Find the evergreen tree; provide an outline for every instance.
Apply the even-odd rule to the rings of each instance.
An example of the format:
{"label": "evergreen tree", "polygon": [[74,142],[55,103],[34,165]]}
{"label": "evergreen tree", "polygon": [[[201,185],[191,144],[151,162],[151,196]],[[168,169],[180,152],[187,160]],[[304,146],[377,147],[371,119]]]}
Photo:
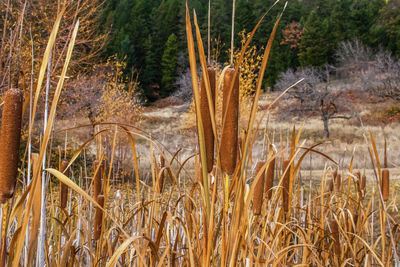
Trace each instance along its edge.
{"label": "evergreen tree", "polygon": [[165,97],[172,93],[175,87],[174,85],[176,78],[177,61],[178,47],[178,43],[177,38],[175,34],[171,34],[168,39],[165,45],[165,49],[162,58],[161,62],[162,70],[162,87],[160,93],[161,97]]}

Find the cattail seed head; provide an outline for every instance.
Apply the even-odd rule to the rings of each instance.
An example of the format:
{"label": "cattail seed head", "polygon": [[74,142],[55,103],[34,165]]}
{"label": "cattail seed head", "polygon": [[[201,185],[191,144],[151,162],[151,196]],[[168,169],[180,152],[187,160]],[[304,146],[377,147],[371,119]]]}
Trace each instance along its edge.
{"label": "cattail seed head", "polygon": [[275,159],[272,159],[269,163],[266,175],[265,189],[265,193],[267,197],[267,200],[270,200],[272,196],[272,189],[274,180],[275,166]]}
{"label": "cattail seed head", "polygon": [[[95,160],[93,164],[94,165],[94,169],[93,186],[93,198],[97,200],[97,196],[101,194],[102,184],[102,177],[104,166],[104,164],[101,164],[99,168],[99,161]],[[98,170],[96,174],[96,172],[97,168]]]}
{"label": "cattail seed head", "polygon": [[366,175],[364,175],[366,174],[362,175],[361,182],[361,186],[360,186],[363,198],[365,196],[366,192]]}
{"label": "cattail seed head", "polygon": [[19,150],[21,134],[22,109],[23,101],[23,94],[21,90],[17,89],[10,89],[5,93],[1,124],[0,145],[0,203],[3,203],[13,196],[16,182],[19,157]]}
{"label": "cattail seed head", "polygon": [[[221,155],[221,164],[223,171],[229,174],[233,174],[235,169],[236,165],[238,142],[238,129],[239,107],[239,72],[236,76],[235,80],[233,81],[235,71],[232,67],[226,70],[224,78],[223,95],[223,109],[222,116],[224,120],[221,138],[221,147],[220,151]],[[232,82],[233,84],[232,90],[230,90]]]}
{"label": "cattail seed head", "polygon": [[[261,175],[258,180],[256,184],[254,189],[253,200],[253,213],[256,215],[260,215],[261,213],[262,206],[263,200],[264,187],[265,177],[265,170],[259,175]],[[256,164],[256,168],[255,179],[258,174],[259,174],[261,169],[265,164],[267,162],[261,161]]]}
{"label": "cattail seed head", "polygon": [[389,171],[388,169],[384,169],[383,171],[382,169],[382,192],[383,200],[386,201],[388,200],[389,196]]}
{"label": "cattail seed head", "polygon": [[[163,170],[160,175],[158,185],[158,192],[161,193],[163,189],[164,181],[165,177],[164,172],[164,170]],[[165,169],[165,159],[161,154],[160,157],[160,169],[161,171],[164,167]]]}
{"label": "cattail seed head", "polygon": [[[65,210],[68,197],[68,186],[61,182],[60,185],[60,207]],[[63,172],[68,178],[69,174],[69,169],[66,171],[65,171],[68,166],[68,161],[63,160],[61,166],[61,172]]]}
{"label": "cattail seed head", "polygon": [[283,207],[285,212],[288,212],[289,210],[289,192],[290,174],[290,169],[288,169],[290,162],[289,160],[284,160],[282,166],[282,173],[284,173],[286,169],[287,169],[287,170],[284,176],[283,177],[282,187],[283,187],[282,191]]}
{"label": "cattail seed head", "polygon": [[330,230],[331,230],[332,237],[334,244],[334,252],[337,257],[340,257],[341,250],[340,245],[339,229],[338,224],[336,220],[333,219],[329,221]]}
{"label": "cattail seed head", "polygon": [[[93,238],[94,240],[98,240],[100,238],[101,232],[103,215],[103,211],[98,207],[96,207],[95,215],[94,232]],[[98,195],[96,199],[97,203],[103,208],[104,208],[104,204],[105,198],[104,200],[104,195]]]}
{"label": "cattail seed head", "polygon": [[337,174],[336,179],[336,189],[339,193],[341,190],[341,174]]}
{"label": "cattail seed head", "polygon": [[[211,114],[208,101],[205,82],[202,78],[201,82],[200,103],[200,108],[202,121],[204,132],[205,143],[207,162],[207,171],[210,172],[212,171],[214,160],[214,136],[212,126]],[[216,80],[215,69],[211,67],[208,67],[207,70],[209,78],[212,101],[212,105],[215,112],[215,88]]]}

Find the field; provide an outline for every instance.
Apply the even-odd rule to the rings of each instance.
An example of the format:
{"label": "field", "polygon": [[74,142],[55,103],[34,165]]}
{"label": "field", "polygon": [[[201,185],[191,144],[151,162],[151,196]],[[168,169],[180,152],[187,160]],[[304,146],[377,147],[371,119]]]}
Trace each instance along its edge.
{"label": "field", "polygon": [[[243,41],[241,49],[231,55],[231,64],[224,66],[208,64],[196,14],[191,15],[186,7],[186,36],[193,91],[193,102],[185,103],[173,97],[143,107],[133,98],[137,84],[132,77],[126,86],[122,86],[124,63],[108,61],[100,72],[109,78],[103,87],[102,104],[95,119],[79,110],[65,112],[63,105],[70,104],[73,95],[66,89],[82,84],[63,85],[68,82],[67,72],[80,26],[79,20],[74,20],[69,42],[65,44],[64,64],[58,77],[46,77],[65,8],[61,8],[52,30],[37,75],[37,85],[32,90],[15,88],[7,90],[3,98],[0,143],[0,188],[1,216],[0,266],[290,266],[399,266],[400,236],[400,165],[400,125],[398,121],[376,122],[381,110],[387,108],[384,101],[367,104],[353,99],[352,105],[363,110],[358,115],[342,121],[330,115],[337,112],[333,101],[315,108],[322,116],[283,116],[295,102],[287,97],[304,79],[297,80],[282,91],[263,92],[263,80],[276,31],[282,15],[278,16],[262,55],[257,60],[257,75],[246,62],[253,60],[246,51],[263,18]],[[93,97],[84,91],[73,99]],[[55,86],[54,93],[48,94],[50,78]],[[45,112],[36,118],[43,103]],[[40,99],[47,88],[46,101]],[[86,81],[88,87],[97,79]]]}

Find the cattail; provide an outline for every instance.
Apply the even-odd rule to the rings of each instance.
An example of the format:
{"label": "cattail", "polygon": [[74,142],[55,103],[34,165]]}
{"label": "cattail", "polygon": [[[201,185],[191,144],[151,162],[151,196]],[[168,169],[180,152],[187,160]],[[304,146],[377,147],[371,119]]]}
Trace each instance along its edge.
{"label": "cattail", "polygon": [[282,187],[283,187],[282,194],[283,203],[284,211],[287,212],[289,211],[289,192],[290,174],[290,168],[288,169],[288,168],[290,161],[288,160],[284,160],[282,166],[282,173],[284,173],[286,169],[287,169],[287,170],[283,178]]}
{"label": "cattail", "polygon": [[275,159],[272,159],[269,163],[266,175],[265,189],[265,193],[267,197],[267,200],[270,200],[272,196],[272,189],[274,180],[275,164]]}
{"label": "cattail", "polygon": [[382,192],[383,200],[386,201],[388,200],[389,196],[389,171],[388,169],[384,169],[383,171],[382,169]]}
{"label": "cattail", "polygon": [[[68,186],[61,182],[60,185],[60,207],[65,210],[68,197]],[[68,161],[63,160],[61,166],[61,172],[62,172],[67,176],[69,176],[69,169],[66,171],[65,171],[68,166]]]}
{"label": "cattail", "polygon": [[336,189],[339,193],[341,190],[341,174],[337,174],[336,179]]}
{"label": "cattail", "polygon": [[[233,174],[235,169],[236,165],[238,142],[238,128],[239,106],[239,74],[238,72],[234,81],[233,81],[235,70],[232,68],[228,68],[225,73],[224,79],[223,98],[223,108],[222,117],[225,118],[223,125],[222,133],[221,138],[221,147],[220,151],[221,155],[221,164],[223,171],[229,174]],[[232,90],[230,90],[232,82],[233,84]]]}
{"label": "cattail", "polygon": [[[261,214],[262,205],[263,201],[264,185],[265,179],[265,169],[261,174],[261,175],[255,186],[254,190],[253,199],[253,212],[256,216],[257,215]],[[265,164],[267,162],[261,161],[256,164],[256,177],[259,173],[261,169]]]}
{"label": "cattail", "polygon": [[[214,136],[212,128],[212,123],[206,89],[205,82],[202,78],[201,85],[201,92],[200,105],[201,115],[204,132],[205,143],[207,163],[207,171],[210,172],[212,171],[214,159]],[[209,78],[212,101],[212,105],[215,112],[215,86],[216,82],[215,69],[211,67],[208,67],[207,70]]]}
{"label": "cattail", "polygon": [[0,203],[3,203],[13,196],[16,182],[19,158],[19,150],[21,134],[22,107],[23,101],[23,93],[18,89],[10,89],[5,93],[1,124],[0,147]]}
{"label": "cattail", "polygon": [[341,251],[340,246],[339,229],[338,224],[336,220],[333,219],[329,221],[329,225],[331,230],[332,237],[334,244],[334,252],[337,257],[341,257],[340,256]]}
{"label": "cattail", "polygon": [[[93,164],[94,166],[94,170],[95,174],[93,180],[93,198],[97,200],[97,196],[101,194],[102,184],[102,174],[104,167],[104,166],[102,163],[98,168],[99,163],[96,159]],[[96,172],[97,168],[98,170],[96,174]]]}
{"label": "cattail", "polygon": [[164,179],[165,177],[163,168],[165,168],[165,159],[161,154],[160,157],[160,170],[162,170],[162,171],[159,178],[158,188],[158,192],[161,193],[163,189]]}
{"label": "cattail", "polygon": [[[32,195],[33,199],[32,216],[30,227],[30,239],[28,259],[32,259],[34,254],[37,243],[37,239],[39,232],[40,225],[41,209],[41,196],[42,190],[41,186],[42,182],[42,175],[38,175],[37,179],[37,183],[34,191]],[[37,168],[40,168],[42,165],[38,164],[39,158],[39,153],[32,153],[31,156],[33,169],[33,173],[37,173]]]}
{"label": "cattail", "polygon": [[[94,230],[94,234],[93,236],[94,240],[98,240],[100,238],[101,232],[103,215],[103,211],[98,207],[96,207],[95,216]],[[103,208],[104,208],[104,195],[98,195],[96,199],[97,203]]]}
{"label": "cattail", "polygon": [[356,172],[355,175],[357,178],[357,179],[356,183],[359,196],[362,197],[361,184],[361,174],[360,172]]}
{"label": "cattail", "polygon": [[366,192],[366,176],[365,173],[362,177],[361,182],[361,186],[360,186],[363,197],[365,196]]}

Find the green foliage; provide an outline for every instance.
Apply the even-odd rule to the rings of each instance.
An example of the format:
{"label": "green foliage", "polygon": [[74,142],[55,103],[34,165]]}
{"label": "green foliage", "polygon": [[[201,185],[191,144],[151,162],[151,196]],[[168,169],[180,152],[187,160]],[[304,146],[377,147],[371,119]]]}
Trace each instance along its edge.
{"label": "green foliage", "polygon": [[161,64],[162,68],[162,85],[161,96],[164,97],[168,96],[174,89],[174,85],[176,78],[177,61],[178,47],[178,43],[177,38],[175,34],[171,34],[168,39],[166,43],[164,52],[162,58]]}
{"label": "green foliage", "polygon": [[[309,65],[318,66],[334,62],[335,49],[341,41],[357,38],[367,45],[376,49],[380,46],[390,49],[396,56],[400,56],[400,4],[398,0],[358,0],[288,0],[288,4],[278,29],[271,53],[267,71],[264,78],[265,85],[273,87],[280,72],[290,68]],[[127,66],[126,75],[134,68],[139,72],[139,82],[144,96],[151,101],[155,100],[160,96],[166,96],[173,92],[176,68],[179,68],[176,56],[166,56],[166,48],[162,46],[167,43],[170,36],[175,34],[177,49],[187,56],[185,29],[185,1],[177,0],[106,0],[107,7],[103,15],[101,31],[110,32],[110,40],[105,50],[105,57],[115,54],[120,58],[126,57]],[[211,5],[211,33],[212,45],[216,45],[214,40],[220,40],[222,47],[218,61],[222,63],[228,62],[230,53],[232,4],[232,0],[212,0]],[[236,0],[235,37],[235,48],[241,47],[240,38],[237,34],[242,31],[250,32],[260,18],[276,0]],[[266,17],[253,39],[253,43],[258,49],[265,46],[277,15],[285,3],[280,1]],[[207,24],[208,0],[188,0],[189,10],[195,10],[205,43],[207,36]],[[299,22],[302,30],[302,38],[298,47],[291,47],[282,41],[284,27],[295,21]],[[169,71],[159,69],[164,57],[169,57]],[[170,59],[176,59],[173,65]]]}

